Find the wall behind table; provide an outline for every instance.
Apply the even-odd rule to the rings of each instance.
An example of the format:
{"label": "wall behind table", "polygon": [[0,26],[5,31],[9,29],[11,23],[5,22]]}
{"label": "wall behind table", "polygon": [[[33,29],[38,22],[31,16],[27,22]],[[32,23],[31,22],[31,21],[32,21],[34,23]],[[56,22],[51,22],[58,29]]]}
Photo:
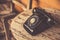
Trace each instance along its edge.
{"label": "wall behind table", "polygon": [[[59,9],[60,11],[60,1],[56,0],[39,0],[40,3],[39,4],[40,7],[45,8],[50,8]],[[23,7],[19,5],[20,4],[13,3],[15,4],[15,8],[19,11],[21,11],[19,12],[23,11],[23,8],[20,7]],[[37,3],[36,0],[32,0],[33,4],[32,2],[32,8],[33,8],[37,7]],[[18,0],[20,1],[25,5],[27,6],[28,2],[28,0]],[[20,6],[18,8],[18,5]],[[14,1],[16,0],[12,0]]]}

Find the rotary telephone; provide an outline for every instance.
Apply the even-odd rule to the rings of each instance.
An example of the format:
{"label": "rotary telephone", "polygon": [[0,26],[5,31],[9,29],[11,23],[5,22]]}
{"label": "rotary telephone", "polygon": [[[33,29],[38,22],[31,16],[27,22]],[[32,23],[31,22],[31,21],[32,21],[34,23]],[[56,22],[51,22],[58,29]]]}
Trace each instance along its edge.
{"label": "rotary telephone", "polygon": [[30,16],[23,25],[25,29],[29,34],[33,35],[33,36],[38,34],[44,31],[49,28],[53,25],[55,24],[55,22],[51,15],[49,13],[45,12],[46,11],[40,8],[35,8],[32,10],[33,14],[33,15]]}

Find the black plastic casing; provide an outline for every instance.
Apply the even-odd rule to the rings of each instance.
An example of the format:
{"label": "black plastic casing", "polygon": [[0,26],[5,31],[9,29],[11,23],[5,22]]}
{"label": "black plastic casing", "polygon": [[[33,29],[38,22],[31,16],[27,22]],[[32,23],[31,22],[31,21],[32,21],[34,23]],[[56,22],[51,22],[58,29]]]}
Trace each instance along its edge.
{"label": "black plastic casing", "polygon": [[[38,34],[42,32],[51,27],[53,27],[51,26],[55,24],[53,19],[52,19],[50,14],[47,13],[43,10],[38,8],[34,8],[32,12],[33,12],[33,16],[32,14],[23,25],[25,29],[29,34],[33,35],[33,36]],[[33,17],[34,18],[36,19],[34,23],[32,24],[31,25],[30,21]]]}

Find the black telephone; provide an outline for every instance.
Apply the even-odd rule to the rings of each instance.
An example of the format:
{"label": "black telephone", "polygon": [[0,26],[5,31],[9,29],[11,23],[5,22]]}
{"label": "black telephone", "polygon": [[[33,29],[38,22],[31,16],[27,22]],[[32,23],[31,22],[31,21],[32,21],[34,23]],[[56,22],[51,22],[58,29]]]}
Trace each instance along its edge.
{"label": "black telephone", "polygon": [[34,8],[32,12],[33,12],[33,16],[32,14],[23,25],[26,31],[32,35],[36,35],[36,34],[40,33],[46,29],[50,27],[51,27],[54,23],[55,25],[54,20],[49,13],[45,12],[43,9],[39,8]]}

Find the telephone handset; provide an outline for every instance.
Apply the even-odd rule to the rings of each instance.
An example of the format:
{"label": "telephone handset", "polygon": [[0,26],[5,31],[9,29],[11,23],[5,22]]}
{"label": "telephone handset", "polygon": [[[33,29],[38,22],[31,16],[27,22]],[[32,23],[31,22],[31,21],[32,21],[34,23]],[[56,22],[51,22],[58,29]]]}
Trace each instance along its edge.
{"label": "telephone handset", "polygon": [[52,19],[51,15],[46,12],[42,9],[38,8],[34,8],[32,12],[33,12],[33,16],[32,14],[23,25],[25,29],[29,34],[34,35],[38,34],[42,32],[48,28],[49,28],[56,23],[53,22],[55,22],[53,18]]}

